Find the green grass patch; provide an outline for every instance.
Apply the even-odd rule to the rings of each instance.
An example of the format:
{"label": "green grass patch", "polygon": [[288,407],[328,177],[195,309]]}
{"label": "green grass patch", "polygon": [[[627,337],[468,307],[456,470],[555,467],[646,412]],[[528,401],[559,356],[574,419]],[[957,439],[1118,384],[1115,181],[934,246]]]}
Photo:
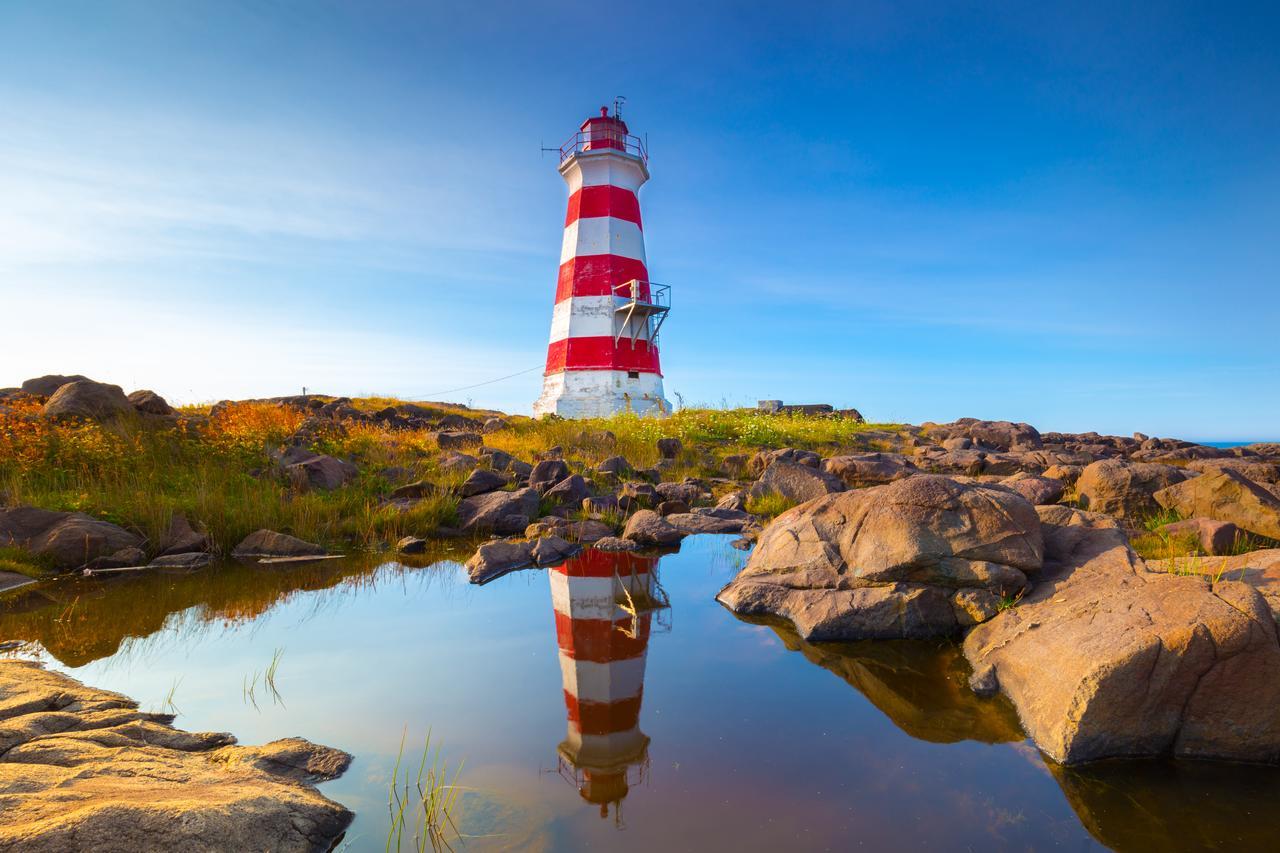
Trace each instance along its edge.
{"label": "green grass patch", "polygon": [[752,514],[767,518],[773,518],[797,505],[798,502],[775,492],[770,491],[761,495],[749,497],[746,503],[746,510]]}

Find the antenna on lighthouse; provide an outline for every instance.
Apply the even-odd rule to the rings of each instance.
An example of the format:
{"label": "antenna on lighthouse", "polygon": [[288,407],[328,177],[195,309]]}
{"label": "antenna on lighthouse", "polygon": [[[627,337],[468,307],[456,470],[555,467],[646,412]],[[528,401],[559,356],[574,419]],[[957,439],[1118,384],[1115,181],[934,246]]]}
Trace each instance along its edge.
{"label": "antenna on lighthouse", "polygon": [[614,117],[620,119],[621,119],[621,106],[626,100],[625,96],[620,95],[615,97],[614,102]]}

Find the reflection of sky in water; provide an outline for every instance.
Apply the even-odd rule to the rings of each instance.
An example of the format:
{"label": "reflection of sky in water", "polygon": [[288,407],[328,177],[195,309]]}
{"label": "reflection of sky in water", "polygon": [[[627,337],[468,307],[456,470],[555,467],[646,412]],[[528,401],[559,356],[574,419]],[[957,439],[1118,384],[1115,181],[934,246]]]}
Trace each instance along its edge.
{"label": "reflection of sky in water", "polygon": [[[722,537],[696,537],[661,562],[660,579],[672,606],[653,622],[647,648],[639,729],[650,738],[644,778],[624,796],[620,824],[605,818],[561,775],[557,750],[566,738],[566,704],[548,572],[519,571],[478,589],[453,565],[403,572],[394,566],[334,588],[295,592],[249,621],[206,620],[200,606],[169,615],[160,631],[123,643],[117,653],[69,671],[90,684],[123,691],[156,710],[176,680],[181,727],[232,731],[247,744],[295,734],[351,751],[357,758],[346,776],[322,788],[358,813],[345,849],[360,851],[385,848],[387,784],[404,733],[406,761],[416,764],[428,727],[452,763],[465,758],[465,832],[481,836],[466,847],[662,849],[992,849],[1097,848],[1072,807],[1094,820],[1133,823],[1126,815],[1101,815],[1122,780],[1086,779],[1066,783],[1072,802],[1033,749],[1018,741],[989,744],[1010,737],[1007,717],[962,689],[963,667],[948,647],[805,647],[784,630],[739,621],[713,600],[743,559]],[[256,709],[243,698],[245,680],[266,669],[276,648],[283,650],[276,682],[284,704],[276,704],[259,684]],[[1247,798],[1277,785],[1275,772],[1252,776]],[[1157,796],[1142,809],[1156,815],[1178,799]],[[94,602],[87,603],[82,618],[92,621]]]}

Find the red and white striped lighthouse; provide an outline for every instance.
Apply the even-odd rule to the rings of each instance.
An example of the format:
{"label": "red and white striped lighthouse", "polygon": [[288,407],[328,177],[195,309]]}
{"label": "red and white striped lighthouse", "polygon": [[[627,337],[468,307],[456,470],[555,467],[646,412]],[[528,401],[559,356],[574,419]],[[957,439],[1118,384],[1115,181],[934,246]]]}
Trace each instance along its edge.
{"label": "red and white striped lighthouse", "polygon": [[612,804],[616,810],[630,789],[629,771],[643,772],[647,764],[649,738],[640,731],[639,720],[652,612],[645,609],[628,611],[619,606],[619,601],[650,602],[653,598],[657,559],[620,552],[606,552],[590,549],[549,571],[569,733],[558,749],[584,799],[600,808],[602,818]]}
{"label": "red and white striped lighthouse", "polygon": [[649,179],[647,151],[641,139],[630,134],[621,117],[602,106],[599,116],[588,119],[561,149],[560,172],[569,186],[569,198],[542,395],[534,405],[534,416],[553,414],[568,418],[603,417],[626,410],[645,415],[665,415],[672,409],[664,396],[658,349],[658,332],[669,310],[669,288],[649,282],[638,190]]}

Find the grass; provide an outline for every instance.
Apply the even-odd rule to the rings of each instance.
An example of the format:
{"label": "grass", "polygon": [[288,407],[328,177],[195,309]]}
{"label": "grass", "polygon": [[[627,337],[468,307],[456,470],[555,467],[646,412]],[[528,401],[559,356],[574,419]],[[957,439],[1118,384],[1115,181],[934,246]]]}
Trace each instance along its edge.
{"label": "grass", "polygon": [[455,769],[450,781],[448,763],[443,759],[439,744],[432,750],[432,734],[428,731],[415,778],[411,779],[407,767],[402,774],[406,731],[402,737],[389,788],[388,809],[390,820],[386,849],[400,851],[404,845],[406,828],[410,830],[413,849],[423,853],[429,846],[433,851],[452,850],[451,841],[461,838],[454,817],[461,788],[457,783],[462,771],[462,763]]}
{"label": "grass", "polygon": [[[443,470],[436,461],[440,455],[430,429],[390,430],[376,424],[349,422],[324,428],[311,438],[308,449],[355,461],[360,473],[354,481],[334,491],[299,491],[277,472],[270,454],[290,440],[308,417],[302,410],[277,404],[246,402],[220,407],[215,415],[206,407],[184,408],[185,421],[159,426],[132,416],[105,423],[69,423],[44,420],[35,401],[14,401],[0,411],[0,492],[10,504],[88,513],[141,534],[147,552],[156,553],[176,513],[207,529],[216,552],[227,553],[254,529],[269,528],[337,549],[377,548],[407,535],[427,536],[436,527],[456,524],[456,487],[468,473]],[[690,409],[661,420],[627,414],[587,421],[509,417],[507,428],[485,436],[485,443],[526,461],[556,445],[579,471],[619,454],[640,469],[659,462],[656,440],[665,437],[679,437],[685,445],[663,478],[716,475],[725,456],[784,446],[822,450],[871,449],[880,441],[872,432],[894,425],[869,425],[838,417],[763,414],[752,410]],[[393,485],[378,472],[394,466],[437,485],[437,493],[404,510],[385,504]],[[41,569],[8,552],[0,552],[0,566],[30,574]],[[412,404],[440,414],[460,414],[479,420],[488,414],[440,404]],[[373,411],[402,403],[389,397],[352,400],[355,409]]]}
{"label": "grass", "polygon": [[275,704],[286,707],[276,683],[276,678],[280,661],[284,652],[283,648],[275,648],[272,659],[265,671],[255,671],[250,675],[245,675],[242,691],[244,701],[259,710],[256,693],[260,683]]}
{"label": "grass", "polygon": [[761,495],[749,497],[746,503],[747,512],[766,518],[773,518],[799,504],[798,502],[773,491],[769,491]]}
{"label": "grass", "polygon": [[[1175,510],[1162,509],[1146,517],[1142,523],[1143,532],[1131,539],[1131,545],[1137,554],[1147,560],[1188,561],[1192,558],[1206,555],[1197,532],[1171,533],[1163,528],[1183,519]],[[1280,543],[1242,530],[1236,534],[1226,556],[1235,556],[1266,548],[1277,547]],[[1190,573],[1203,574],[1197,571]]]}
{"label": "grass", "polygon": [[0,546],[0,571],[6,571],[21,574],[38,579],[44,578],[53,572],[53,568],[48,561],[31,554],[24,549],[10,546]]}

